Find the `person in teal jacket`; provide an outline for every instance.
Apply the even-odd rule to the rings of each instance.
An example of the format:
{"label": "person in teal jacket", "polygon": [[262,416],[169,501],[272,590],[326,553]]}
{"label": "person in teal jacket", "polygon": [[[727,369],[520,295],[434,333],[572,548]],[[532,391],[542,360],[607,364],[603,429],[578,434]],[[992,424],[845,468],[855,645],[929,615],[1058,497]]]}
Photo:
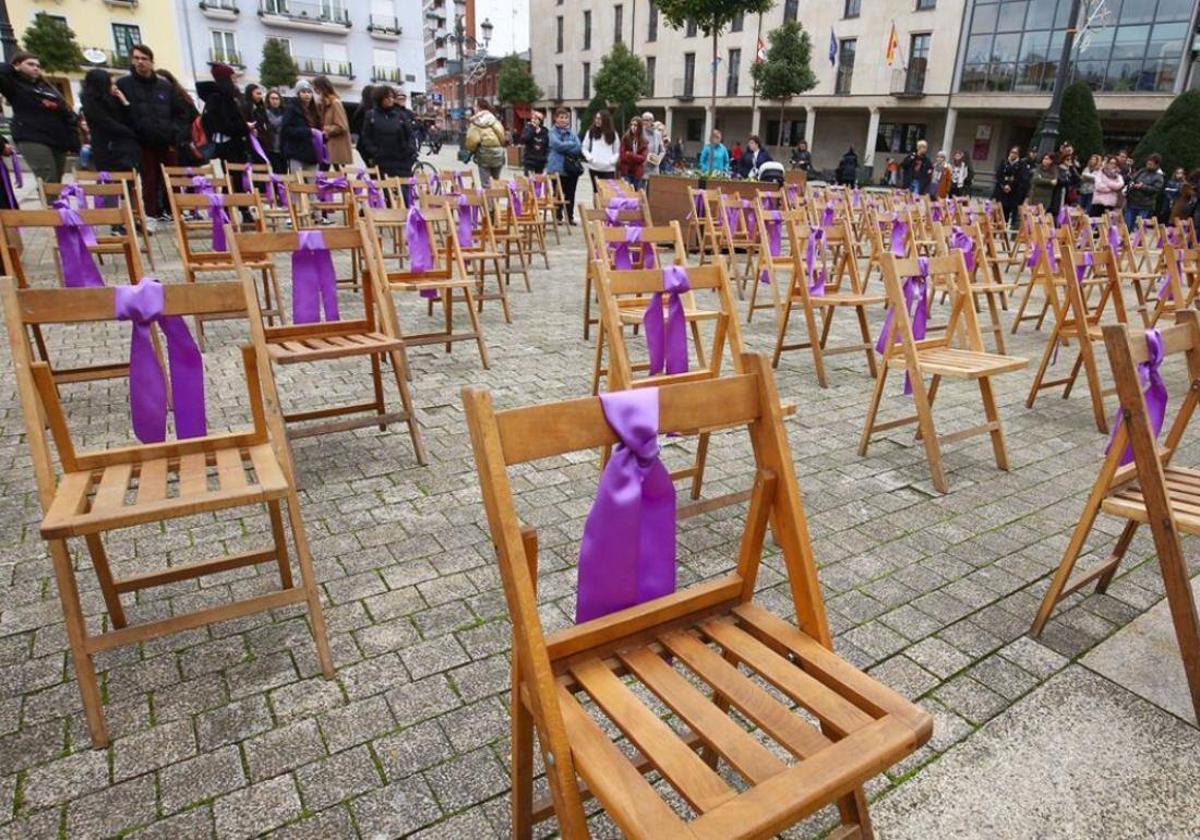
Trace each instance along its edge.
{"label": "person in teal jacket", "polygon": [[699,160],[699,171],[704,174],[715,174],[728,175],[731,167],[731,158],[728,150],[722,143],[722,136],[719,130],[714,129],[710,136],[710,142],[703,147]]}

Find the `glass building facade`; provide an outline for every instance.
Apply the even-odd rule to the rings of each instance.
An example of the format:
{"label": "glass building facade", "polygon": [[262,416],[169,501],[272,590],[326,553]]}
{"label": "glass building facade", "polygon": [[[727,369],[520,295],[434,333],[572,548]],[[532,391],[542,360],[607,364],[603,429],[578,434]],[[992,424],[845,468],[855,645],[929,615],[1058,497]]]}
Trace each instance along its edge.
{"label": "glass building facade", "polygon": [[[1076,49],[1072,65],[1072,77],[1086,82],[1097,92],[1172,92],[1181,68],[1184,50],[1191,46],[1190,23],[1196,0],[1104,0],[1099,14],[1093,19],[1092,30]],[[961,92],[996,91],[1023,93],[1049,93],[1053,87],[1072,0],[975,0],[971,14],[959,88]]]}

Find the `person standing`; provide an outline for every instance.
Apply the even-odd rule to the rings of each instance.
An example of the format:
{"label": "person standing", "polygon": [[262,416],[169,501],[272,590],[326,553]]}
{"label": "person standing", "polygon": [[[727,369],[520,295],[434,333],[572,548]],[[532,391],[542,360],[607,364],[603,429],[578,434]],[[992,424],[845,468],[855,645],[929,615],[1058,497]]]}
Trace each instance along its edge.
{"label": "person standing", "polygon": [[317,107],[320,114],[320,124],[328,158],[329,168],[336,166],[348,166],[353,163],[353,152],[348,118],[344,107],[327,77],[320,75],[312,79],[312,86],[317,98]]}
{"label": "person standing", "polygon": [[760,138],[756,135],[751,135],[747,141],[744,165],[747,177],[756,178],[762,165],[773,160],[763,145]]}
{"label": "person standing", "polygon": [[531,173],[542,173],[545,169],[548,156],[548,142],[549,132],[543,125],[543,113],[534,109],[531,113],[530,119],[523,128],[521,136],[522,152],[522,163],[524,172],[527,176]]}
{"label": "person standing", "polygon": [[806,173],[810,173],[812,169],[812,156],[806,141],[801,140],[797,145],[791,157],[791,164],[792,168]]}
{"label": "person standing", "polygon": [[965,152],[961,150],[954,151],[950,169],[951,173],[950,195],[957,197],[968,195],[973,178],[973,171],[967,159]]}
{"label": "person standing", "polygon": [[627,131],[622,137],[618,170],[621,176],[635,189],[641,189],[645,161],[647,154],[647,143],[643,135],[641,121],[637,116],[630,121]]}
{"label": "person standing", "polygon": [[575,199],[578,180],[582,173],[583,152],[579,138],[570,128],[570,112],[564,108],[557,108],[554,114],[554,124],[548,133],[548,154],[545,172],[553,174],[558,174],[562,185],[565,208],[558,208],[557,215],[560,222],[564,209],[568,225],[575,226]]}
{"label": "person standing", "polygon": [[1095,175],[1101,169],[1102,163],[1101,155],[1094,154],[1089,157],[1086,166],[1080,171],[1079,205],[1090,213],[1090,209],[1092,205],[1095,186]]}
{"label": "person standing", "polygon": [[318,157],[312,131],[321,129],[321,117],[316,105],[312,87],[306,80],[302,80],[295,86],[296,98],[286,107],[282,123],[282,152],[288,160],[288,171],[293,173],[308,172],[316,169]]}
{"label": "person standing", "polygon": [[847,152],[843,155],[835,171],[835,179],[836,183],[846,186],[854,186],[857,182],[858,157],[853,147],[849,147]]}
{"label": "person standing", "polygon": [[383,177],[411,177],[415,160],[414,139],[411,135],[411,125],[405,118],[396,102],[394,90],[389,86],[380,85],[373,90],[375,105],[365,116],[360,134],[360,151],[369,164],[378,166]]}
{"label": "person standing", "polygon": [[[245,86],[243,100],[245,111],[245,117],[264,152],[267,152],[269,164],[272,135],[272,128],[267,114],[266,91],[261,85],[251,83]],[[256,165],[264,163],[251,146],[249,153],[249,160]]]}
{"label": "person standing", "polygon": [[1019,194],[1023,166],[1019,147],[1014,146],[1009,151],[1007,158],[1001,162],[995,174],[995,186],[993,192],[993,197],[1000,202],[1006,218],[1014,228],[1016,224],[1016,209],[1020,202]]}
{"label": "person standing", "polygon": [[1054,199],[1055,194],[1061,185],[1061,174],[1055,152],[1046,152],[1041,156],[1039,167],[1032,173],[1026,201],[1029,205],[1037,205],[1048,211]]}
{"label": "person standing", "polygon": [[287,159],[282,150],[282,133],[284,113],[284,104],[282,95],[277,89],[271,89],[266,96],[266,117],[270,132],[270,144],[263,143],[271,163],[271,171],[276,174],[283,174],[287,172]]}
{"label": "person standing", "polygon": [[144,44],[132,46],[130,54],[131,72],[118,80],[117,85],[129,102],[142,150],[141,171],[145,209],[149,218],[170,222],[170,216],[160,202],[161,165],[177,165],[176,146],[190,129],[192,121],[185,111],[185,102],[179,98],[170,82],[155,73],[153,49]]}
{"label": "person standing", "polygon": [[647,144],[647,159],[644,165],[644,172],[646,176],[653,174],[659,174],[665,148],[661,124],[656,123],[652,113],[647,111],[642,116],[643,135]]}
{"label": "person standing", "polygon": [[490,105],[483,99],[476,102],[476,113],[471,117],[464,147],[473,153],[479,171],[481,186],[486,189],[493,179],[499,179],[506,159],[504,147],[507,139],[505,129],[497,117],[492,113]]}
{"label": "person standing", "polygon": [[597,190],[596,181],[614,179],[620,154],[620,143],[608,110],[601,109],[594,115],[592,124],[581,143],[582,151],[592,183],[593,191]]}
{"label": "person standing", "polygon": [[1138,219],[1151,217],[1156,211],[1160,196],[1164,188],[1165,178],[1160,168],[1161,158],[1157,153],[1152,153],[1146,158],[1144,166],[1133,175],[1127,190],[1126,224],[1132,232]]}
{"label": "person standing", "polygon": [[927,194],[935,198],[944,198],[948,195],[952,176],[945,150],[936,153],[930,173],[930,182]]}
{"label": "person standing", "polygon": [[[235,69],[228,64],[216,63],[211,66],[213,81],[198,83],[197,93],[205,103],[202,118],[202,124],[214,148],[214,157],[224,164],[243,164],[247,162],[249,128],[242,98],[234,82]],[[240,190],[241,182],[238,178],[234,188]]]}
{"label": "person standing", "polygon": [[722,144],[722,133],[715,128],[710,135],[710,142],[702,148],[700,156],[698,170],[705,175],[721,175],[728,176],[731,168],[731,160],[729,150]]}
{"label": "person standing", "polygon": [[58,90],[43,77],[39,58],[30,53],[18,50],[8,63],[0,64],[0,91],[13,108],[12,137],[22,155],[36,176],[46,182],[61,183],[67,152],[80,151],[81,145],[77,117]]}
{"label": "person standing", "polygon": [[89,71],[83,80],[81,101],[83,113],[89,127],[94,168],[99,171],[126,171],[136,169],[140,162],[141,152],[132,120],[130,106],[124,95],[116,86],[108,71],[98,68]]}
{"label": "person standing", "polygon": [[928,192],[931,179],[932,164],[927,153],[928,143],[922,139],[917,142],[915,149],[906,156],[901,163],[901,170],[904,176],[904,187],[916,194],[923,194]]}
{"label": "person standing", "polygon": [[1103,166],[1093,174],[1094,185],[1092,195],[1092,202],[1088,210],[1089,216],[1100,217],[1117,208],[1125,186],[1125,180],[1121,174],[1119,162],[1116,156],[1110,156],[1105,159]]}

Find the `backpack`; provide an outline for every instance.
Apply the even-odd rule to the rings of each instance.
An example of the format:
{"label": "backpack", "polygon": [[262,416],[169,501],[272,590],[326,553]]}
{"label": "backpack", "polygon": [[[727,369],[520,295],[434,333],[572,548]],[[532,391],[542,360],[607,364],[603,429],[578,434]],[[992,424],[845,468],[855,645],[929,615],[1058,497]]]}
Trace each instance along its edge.
{"label": "backpack", "polygon": [[191,126],[191,149],[194,154],[204,160],[210,160],[215,153],[215,144],[212,143],[204,126],[202,116],[196,116],[193,120]]}

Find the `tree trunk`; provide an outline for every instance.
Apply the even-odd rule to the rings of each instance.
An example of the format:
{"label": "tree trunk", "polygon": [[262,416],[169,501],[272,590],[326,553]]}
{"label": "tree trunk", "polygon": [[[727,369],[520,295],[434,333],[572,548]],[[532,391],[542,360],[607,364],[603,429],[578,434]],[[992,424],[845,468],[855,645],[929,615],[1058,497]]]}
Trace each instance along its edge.
{"label": "tree trunk", "polygon": [[787,101],[787,99],[781,99],[779,126],[779,145],[781,150],[785,148],[784,139],[784,113]]}

